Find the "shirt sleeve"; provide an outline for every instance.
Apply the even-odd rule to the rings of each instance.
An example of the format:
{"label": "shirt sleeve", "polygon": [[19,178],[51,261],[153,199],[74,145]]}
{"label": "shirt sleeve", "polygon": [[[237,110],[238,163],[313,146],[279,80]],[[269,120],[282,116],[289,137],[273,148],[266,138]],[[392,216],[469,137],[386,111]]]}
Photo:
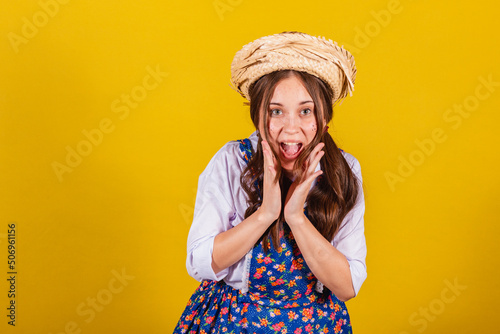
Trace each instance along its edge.
{"label": "shirt sleeve", "polygon": [[351,168],[358,180],[359,189],[355,205],[345,217],[332,243],[339,251],[345,255],[350,268],[353,286],[356,296],[367,276],[366,265],[366,242],[364,232],[364,219],[365,207],[364,194],[362,186],[362,178],[360,164],[352,155],[351,159],[347,160]]}
{"label": "shirt sleeve", "polygon": [[206,279],[219,281],[227,276],[229,267],[216,274],[212,268],[212,256],[214,239],[216,235],[227,230],[232,227],[231,222],[235,215],[235,210],[233,205],[230,180],[231,168],[235,169],[236,159],[238,158],[230,148],[229,143],[216,153],[200,176],[199,179],[194,211],[193,221],[188,235],[186,267],[190,276],[199,281]]}

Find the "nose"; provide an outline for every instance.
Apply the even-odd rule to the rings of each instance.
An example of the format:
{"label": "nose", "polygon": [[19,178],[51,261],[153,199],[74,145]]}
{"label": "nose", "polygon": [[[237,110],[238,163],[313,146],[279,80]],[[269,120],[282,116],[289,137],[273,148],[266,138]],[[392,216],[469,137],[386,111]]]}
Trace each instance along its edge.
{"label": "nose", "polygon": [[284,121],[284,125],[283,129],[285,133],[290,134],[294,134],[298,132],[299,131],[300,121],[297,116],[293,115],[287,115]]}

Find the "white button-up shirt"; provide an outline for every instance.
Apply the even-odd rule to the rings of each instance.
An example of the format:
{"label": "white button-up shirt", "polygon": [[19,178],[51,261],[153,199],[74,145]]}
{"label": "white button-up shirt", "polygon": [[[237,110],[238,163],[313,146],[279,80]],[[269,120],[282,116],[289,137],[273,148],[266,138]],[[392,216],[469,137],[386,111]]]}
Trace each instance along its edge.
{"label": "white button-up shirt", "polygon": [[[206,279],[218,281],[222,279],[229,285],[245,293],[248,289],[247,273],[249,269],[251,249],[247,255],[231,266],[215,274],[211,265],[214,240],[215,236],[235,226],[245,219],[244,215],[247,208],[247,196],[240,184],[240,176],[247,165],[240,150],[238,141],[231,141],[224,145],[213,157],[199,178],[193,221],[188,235],[186,264],[189,275],[199,281]],[[366,255],[366,245],[364,231],[364,214],[365,208],[360,164],[350,153],[341,152],[359,181],[359,193],[354,207],[345,217],[331,243],[338,250],[345,256],[349,264],[353,285],[356,295],[367,276],[365,259]],[[255,153],[257,150],[258,136],[256,131],[249,137]],[[315,289],[321,292],[323,285],[319,281]]]}

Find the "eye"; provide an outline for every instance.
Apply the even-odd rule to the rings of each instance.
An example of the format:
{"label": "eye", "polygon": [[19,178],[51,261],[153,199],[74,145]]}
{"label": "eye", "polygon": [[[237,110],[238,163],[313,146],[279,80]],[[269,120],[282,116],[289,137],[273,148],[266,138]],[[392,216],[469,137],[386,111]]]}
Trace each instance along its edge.
{"label": "eye", "polygon": [[307,108],[303,110],[302,109],[301,114],[306,115],[308,115],[312,113],[311,109]]}
{"label": "eye", "polygon": [[270,112],[272,116],[277,116],[282,114],[282,111],[278,109],[272,109]]}

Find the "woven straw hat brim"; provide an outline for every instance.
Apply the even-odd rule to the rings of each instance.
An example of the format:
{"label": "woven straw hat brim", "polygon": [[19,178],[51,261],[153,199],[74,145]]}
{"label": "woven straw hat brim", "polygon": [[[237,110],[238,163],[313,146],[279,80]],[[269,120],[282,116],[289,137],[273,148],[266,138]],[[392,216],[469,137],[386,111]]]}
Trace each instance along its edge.
{"label": "woven straw hat brim", "polygon": [[353,55],[332,40],[321,37],[315,37],[301,32],[285,32],[260,38],[243,46],[236,54],[231,65],[231,86],[250,102],[249,87],[262,76],[276,71],[289,69],[306,72],[318,77],[328,84],[332,90],[334,103],[353,93],[356,74],[356,68]]}

